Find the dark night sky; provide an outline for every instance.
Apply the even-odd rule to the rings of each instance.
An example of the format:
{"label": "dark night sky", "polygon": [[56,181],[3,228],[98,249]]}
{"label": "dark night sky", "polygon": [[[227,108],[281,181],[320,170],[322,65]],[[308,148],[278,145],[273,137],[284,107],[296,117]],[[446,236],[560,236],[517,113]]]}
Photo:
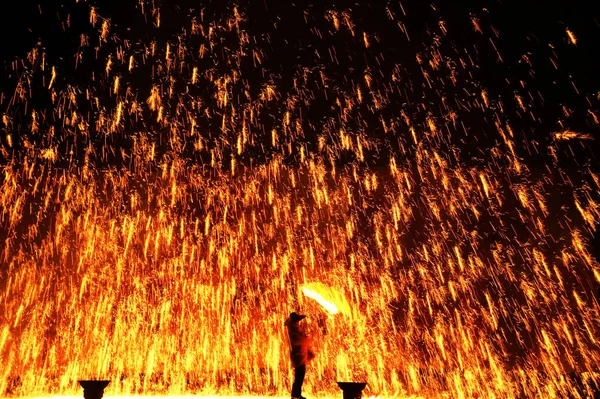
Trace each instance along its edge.
{"label": "dark night sky", "polygon": [[[484,29],[492,25],[499,34],[496,43],[506,63],[500,65],[492,52],[482,53],[479,62],[481,66],[478,76],[484,86],[493,87],[500,91],[507,86],[498,81],[498,76],[521,78],[513,63],[526,53],[544,60],[549,53],[548,43],[552,43],[560,53],[561,69],[573,79],[582,90],[594,93],[600,90],[599,62],[596,55],[600,36],[600,15],[594,1],[527,1],[473,0],[456,2],[444,1],[431,2],[414,0],[401,2],[408,15],[404,20],[415,47],[430,39],[430,31],[440,19],[447,23],[448,33],[456,45],[467,48],[488,40],[489,35],[475,35],[468,18],[475,15]],[[22,0],[0,3],[0,35],[2,42],[0,58],[4,64],[25,55],[39,40],[51,56],[64,61],[73,56],[79,42],[78,35],[88,27],[88,5],[71,1]],[[248,29],[255,34],[274,33],[273,22],[278,23],[277,35],[273,35],[271,64],[280,66],[283,73],[302,55],[298,48],[285,40],[306,37],[302,12],[308,10],[315,15],[324,14],[326,10],[351,8],[362,17],[362,26],[380,34],[384,46],[392,47],[397,28],[384,19],[386,13],[380,12],[387,2],[317,1],[296,1],[262,0],[237,2],[248,17]],[[204,8],[206,18],[223,15],[234,3],[227,1],[192,1],[160,2],[163,23],[160,29],[150,32],[145,28],[142,16],[136,9],[136,1],[106,1],[88,1],[97,7],[100,15],[111,18],[112,31],[125,37],[144,40],[154,37],[168,37],[179,31],[178,17]],[[534,65],[540,87],[544,89],[549,103],[557,100],[577,102],[570,90],[552,90],[552,73],[546,62]],[[571,29],[578,38],[577,47],[568,47],[565,36],[565,28]],[[412,51],[397,51],[395,59],[387,61],[403,62],[403,57],[413,57]],[[69,14],[72,28],[62,31]],[[398,2],[388,2],[393,9]]]}
{"label": "dark night sky", "polygon": [[[592,2],[576,1],[439,1],[434,3],[418,0],[400,2],[407,15],[402,20],[411,36],[410,42],[397,39],[398,29],[394,21],[386,19],[385,2],[317,1],[296,1],[262,0],[239,2],[239,7],[247,17],[246,29],[258,38],[268,35],[270,42],[264,68],[281,76],[280,86],[283,90],[289,84],[298,64],[305,66],[316,65],[311,50],[322,45],[322,54],[332,45],[338,50],[339,66],[328,64],[328,71],[333,77],[359,79],[366,67],[384,72],[395,64],[403,65],[416,86],[422,83],[418,67],[414,61],[415,55],[431,38],[441,20],[446,23],[449,39],[441,50],[474,55],[478,66],[472,70],[473,78],[494,97],[512,98],[521,81],[526,82],[528,92],[538,93],[544,100],[530,105],[535,118],[511,118],[515,127],[531,133],[532,137],[542,142],[548,139],[548,132],[556,131],[563,104],[575,111],[564,127],[595,135],[597,130],[586,110],[598,108],[600,85],[600,63],[596,57],[600,34],[600,15]],[[97,6],[99,14],[111,18],[111,33],[134,42],[148,42],[152,39],[170,39],[181,30],[181,16],[197,14],[203,8],[205,18],[218,20],[232,9],[231,1],[195,1],[161,2],[161,29],[150,29],[137,9],[138,1],[94,1],[87,3],[27,0],[13,2],[3,2],[0,6],[0,34],[2,38],[0,91],[11,92],[13,86],[10,61],[23,57],[38,41],[47,50],[49,63],[68,73],[72,83],[89,84],[89,71],[103,67],[103,63],[85,64],[77,70],[73,70],[73,57],[79,45],[79,34],[89,31],[89,3]],[[327,38],[317,44],[304,20],[305,10],[312,16],[322,16],[329,10],[342,10],[352,8],[355,21],[364,30],[376,33],[381,40],[362,56],[353,49],[339,45]],[[29,105],[38,108],[47,106],[48,98],[38,94]],[[385,56],[385,63],[370,66],[366,56],[371,60],[378,51]],[[476,34],[470,21],[471,16],[479,19],[484,34]],[[244,72],[249,80],[260,80],[260,71],[249,68]],[[490,121],[471,119],[471,129],[486,128]],[[577,46],[569,45],[566,35],[567,28],[574,32],[578,40]],[[561,70],[555,71],[549,60],[553,53],[557,54]],[[499,62],[489,38],[494,36],[494,45],[499,49],[504,62]],[[518,112],[515,104],[512,110],[509,104],[503,112],[509,117]],[[315,26],[322,30],[327,28],[322,18],[314,20]],[[396,13],[400,13],[399,2],[386,2]],[[476,143],[470,154],[474,156],[485,143]],[[312,121],[327,117],[313,110]],[[533,66],[528,66],[522,59],[526,54]],[[575,93],[571,84],[576,84],[581,94]],[[430,94],[423,91],[423,98],[427,99]],[[68,18],[71,28],[64,28]]]}

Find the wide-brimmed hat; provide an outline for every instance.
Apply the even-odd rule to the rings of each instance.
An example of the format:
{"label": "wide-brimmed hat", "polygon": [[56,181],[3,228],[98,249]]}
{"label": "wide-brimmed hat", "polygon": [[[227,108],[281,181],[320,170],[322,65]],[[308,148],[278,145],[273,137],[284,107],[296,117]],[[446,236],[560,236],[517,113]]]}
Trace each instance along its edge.
{"label": "wide-brimmed hat", "polygon": [[291,312],[293,313],[290,313],[290,320],[295,323],[299,322],[300,321],[305,318],[306,318],[306,315],[302,315],[295,312]]}

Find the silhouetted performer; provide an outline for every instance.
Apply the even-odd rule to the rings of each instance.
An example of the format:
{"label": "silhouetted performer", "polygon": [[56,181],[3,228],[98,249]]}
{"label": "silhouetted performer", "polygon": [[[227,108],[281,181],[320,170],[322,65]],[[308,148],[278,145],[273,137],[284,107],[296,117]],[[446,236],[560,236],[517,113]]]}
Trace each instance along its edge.
{"label": "silhouetted performer", "polygon": [[310,339],[298,323],[307,316],[292,312],[289,317],[285,322],[289,339],[291,364],[294,369],[294,380],[291,395],[292,399],[305,399],[302,395],[302,387],[306,371],[306,366],[315,356],[310,347]]}

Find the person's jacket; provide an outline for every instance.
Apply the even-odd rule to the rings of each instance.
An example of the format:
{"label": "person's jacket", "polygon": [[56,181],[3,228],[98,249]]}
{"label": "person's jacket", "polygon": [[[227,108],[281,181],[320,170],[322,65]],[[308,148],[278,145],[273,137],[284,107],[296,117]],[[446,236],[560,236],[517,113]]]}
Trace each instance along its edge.
{"label": "person's jacket", "polygon": [[287,329],[290,348],[290,358],[293,368],[308,364],[308,362],[314,358],[314,355],[310,347],[311,340],[304,332],[297,322],[293,322],[289,319],[286,319],[285,325]]}

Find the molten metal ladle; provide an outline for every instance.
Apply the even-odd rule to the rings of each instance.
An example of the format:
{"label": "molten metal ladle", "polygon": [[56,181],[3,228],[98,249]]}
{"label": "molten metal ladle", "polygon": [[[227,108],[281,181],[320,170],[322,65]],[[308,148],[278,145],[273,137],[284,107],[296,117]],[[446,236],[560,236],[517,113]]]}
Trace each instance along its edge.
{"label": "molten metal ladle", "polygon": [[338,382],[338,385],[343,392],[343,399],[361,399],[363,390],[367,384],[366,382]]}
{"label": "molten metal ladle", "polygon": [[84,392],[83,393],[84,399],[102,399],[106,386],[110,383],[110,380],[80,380],[79,383],[83,388]]}

